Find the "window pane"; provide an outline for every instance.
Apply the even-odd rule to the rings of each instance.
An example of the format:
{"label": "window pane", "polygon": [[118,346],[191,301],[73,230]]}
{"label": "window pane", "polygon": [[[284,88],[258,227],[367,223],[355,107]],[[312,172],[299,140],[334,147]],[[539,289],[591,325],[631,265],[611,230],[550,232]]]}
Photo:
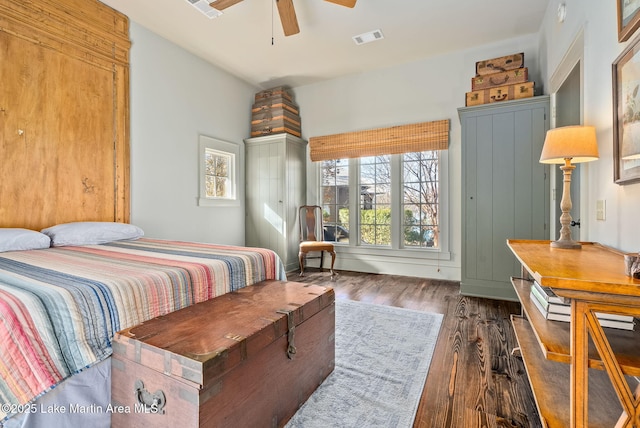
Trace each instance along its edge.
{"label": "window pane", "polygon": [[228,169],[228,157],[224,156],[217,156],[216,159],[216,168],[215,175],[219,177],[228,177],[229,174]]}
{"label": "window pane", "polygon": [[227,185],[228,179],[224,177],[216,177],[216,181],[215,196],[218,197],[226,197],[227,195]]}
{"label": "window pane", "polygon": [[337,191],[336,186],[324,186],[321,188],[323,204],[328,204],[335,205],[337,200],[337,197],[336,193]]}
{"label": "window pane", "polygon": [[324,240],[338,242],[349,242],[349,159],[342,159],[340,160],[333,160],[323,161],[321,165],[321,202],[323,214],[324,228]]}
{"label": "window pane", "polygon": [[233,198],[232,192],[231,170],[235,155],[211,149],[206,149],[205,154],[205,197],[210,198]]}
{"label": "window pane", "polygon": [[205,178],[206,182],[206,197],[215,197],[215,178],[216,177],[207,175]]}
{"label": "window pane", "polygon": [[438,240],[439,206],[438,202],[439,190],[438,162],[437,151],[428,151],[430,152],[408,153],[403,155],[403,218],[402,223],[404,239],[404,245],[410,247],[438,247]]}
{"label": "window pane", "polygon": [[360,172],[361,193],[360,198],[360,222],[361,242],[369,245],[386,246],[391,246],[391,185],[391,156],[381,156],[369,157],[361,159]]}
{"label": "window pane", "polygon": [[360,169],[361,173],[361,180],[360,180],[362,185],[375,184],[376,178],[375,171],[376,173],[375,164],[369,164],[365,165],[361,165]]}
{"label": "window pane", "polygon": [[205,174],[208,176],[211,175],[215,175],[215,156],[207,152],[205,160],[206,168]]}

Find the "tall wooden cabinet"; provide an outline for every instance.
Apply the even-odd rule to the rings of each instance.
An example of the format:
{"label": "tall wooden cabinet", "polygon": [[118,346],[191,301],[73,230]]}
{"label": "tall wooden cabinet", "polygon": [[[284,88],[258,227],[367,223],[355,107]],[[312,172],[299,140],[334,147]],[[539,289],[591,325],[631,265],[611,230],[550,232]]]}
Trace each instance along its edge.
{"label": "tall wooden cabinet", "polygon": [[246,139],[245,144],[246,172],[246,220],[245,225],[246,245],[273,249],[281,258],[287,271],[298,270],[298,253],[299,235],[298,208],[306,202],[306,141],[292,135],[284,133]]}
{"label": "tall wooden cabinet", "polygon": [[128,222],[130,217],[129,186],[129,25],[127,17],[96,0],[58,0],[51,2],[0,0],[0,163],[0,227],[23,227],[38,230],[55,224],[83,220]]}
{"label": "tall wooden cabinet", "polygon": [[549,215],[550,199],[548,166],[538,163],[550,119],[548,95],[525,99],[463,108],[458,109],[461,122],[462,136],[462,238],[461,294],[499,299],[518,300],[510,281],[510,277],[519,275],[519,264],[505,243],[507,239],[549,239]]}

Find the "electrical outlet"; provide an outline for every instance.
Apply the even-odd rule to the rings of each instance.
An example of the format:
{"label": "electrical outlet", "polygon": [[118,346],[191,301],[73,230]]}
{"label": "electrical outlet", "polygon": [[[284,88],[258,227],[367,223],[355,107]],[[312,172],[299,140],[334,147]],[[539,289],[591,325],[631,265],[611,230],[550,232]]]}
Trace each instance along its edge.
{"label": "electrical outlet", "polygon": [[598,200],[596,204],[596,220],[599,220],[604,221],[606,218],[606,201],[604,200]]}

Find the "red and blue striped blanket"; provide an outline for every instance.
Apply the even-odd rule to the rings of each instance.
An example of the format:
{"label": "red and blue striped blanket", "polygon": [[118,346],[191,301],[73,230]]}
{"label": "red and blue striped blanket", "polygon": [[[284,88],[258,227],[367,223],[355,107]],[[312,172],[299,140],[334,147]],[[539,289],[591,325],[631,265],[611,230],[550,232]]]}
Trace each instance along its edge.
{"label": "red and blue striped blanket", "polygon": [[[0,253],[0,403],[19,406],[29,402],[46,392],[68,377],[111,356],[111,340],[115,332],[193,304],[268,279],[286,280],[283,264],[273,251],[265,249],[146,239],[133,241],[119,241],[107,244]],[[0,421],[12,415],[0,410]]]}

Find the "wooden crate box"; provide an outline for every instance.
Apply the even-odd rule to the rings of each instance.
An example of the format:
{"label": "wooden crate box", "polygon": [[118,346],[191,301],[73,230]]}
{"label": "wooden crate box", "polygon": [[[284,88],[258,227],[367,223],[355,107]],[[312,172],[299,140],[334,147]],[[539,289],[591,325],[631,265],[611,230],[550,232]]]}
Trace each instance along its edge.
{"label": "wooden crate box", "polygon": [[275,96],[267,97],[255,102],[252,107],[252,113],[257,113],[266,111],[274,109],[284,109],[294,114],[295,115],[299,115],[299,108],[295,103],[280,95],[273,95]]}
{"label": "wooden crate box", "polygon": [[255,94],[255,102],[260,101],[266,98],[270,98],[274,96],[281,96],[289,101],[293,101],[293,97],[287,88],[283,86],[278,86],[280,87],[276,87],[261,91]]}

